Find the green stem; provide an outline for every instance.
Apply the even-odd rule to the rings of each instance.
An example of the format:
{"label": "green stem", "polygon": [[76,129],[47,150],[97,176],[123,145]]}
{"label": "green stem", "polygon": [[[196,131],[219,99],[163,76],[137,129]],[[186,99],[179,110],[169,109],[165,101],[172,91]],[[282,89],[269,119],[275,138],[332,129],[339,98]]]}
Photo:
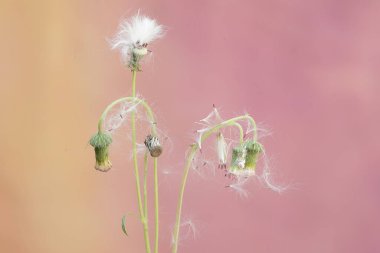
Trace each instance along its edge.
{"label": "green stem", "polygon": [[148,166],[148,151],[146,151],[144,155],[144,183],[143,187],[144,191],[144,216],[147,217],[148,217],[148,212],[147,189],[147,184]]}
{"label": "green stem", "polygon": [[176,216],[176,221],[173,233],[173,244],[172,253],[177,253],[178,246],[178,242],[180,226],[182,208],[184,192],[190,167],[193,159],[197,150],[198,150],[198,145],[194,144],[193,144],[191,148],[187,158],[181,183],[181,187],[180,189],[178,202]]}
{"label": "green stem", "polygon": [[253,129],[253,139],[256,143],[258,139],[257,127],[256,123],[252,116],[248,115],[247,116],[246,114],[247,118],[252,125]]}
{"label": "green stem", "polygon": [[[253,140],[256,141],[257,141],[257,133],[256,124],[253,118],[249,115],[244,115],[236,117],[235,117],[218,124],[211,128],[202,135],[201,142],[202,142],[206,139],[213,133],[214,133],[220,129],[229,126],[236,125],[237,120],[238,121],[245,120],[251,121],[250,122],[253,126]],[[245,134],[240,131],[240,133],[244,135]]]}
{"label": "green stem", "polygon": [[242,127],[239,123],[235,122],[234,124],[239,130],[239,139],[240,143],[243,143],[244,141],[244,131]]}
{"label": "green stem", "polygon": [[[149,236],[148,222],[148,218],[145,216],[142,202],[140,186],[140,181],[138,165],[137,157],[136,136],[135,111],[132,111],[131,119],[132,133],[132,139],[133,159],[134,167],[136,183],[136,187],[140,217],[144,230],[144,235],[146,251],[148,253],[151,253]],[[135,97],[136,75],[136,71],[134,70],[132,75],[132,96]]]}
{"label": "green stem", "polygon": [[[177,253],[178,247],[179,232],[180,230],[181,215],[183,202],[184,191],[186,186],[189,170],[195,154],[199,147],[198,144],[193,144],[189,153],[185,164],[184,173],[182,178],[178,201],[176,216],[176,220],[173,233],[173,242],[172,253]],[[245,120],[249,120],[252,125],[254,129],[253,138],[255,142],[257,139],[257,133],[256,124],[254,120],[251,116],[247,115],[243,115],[225,121],[212,127],[201,136],[200,144],[206,140],[211,134],[217,132],[222,128],[230,126],[234,126],[238,127],[240,136],[240,142],[244,142],[244,133],[242,128],[238,121]]]}
{"label": "green stem", "polygon": [[158,159],[156,158],[154,158],[154,184],[155,202],[155,251],[153,252],[158,253],[159,237],[159,204],[158,185],[158,168],[157,170],[158,164],[157,166]]}
{"label": "green stem", "polygon": [[151,108],[144,100],[137,97],[123,97],[114,101],[108,105],[101,115],[98,122],[98,130],[99,132],[103,132],[103,125],[109,111],[116,105],[120,103],[125,101],[130,102],[135,102],[136,105],[141,104],[144,108],[145,109],[150,121],[152,122],[152,133],[157,135],[157,131],[155,122],[155,118],[153,112]]}
{"label": "green stem", "polygon": [[[136,134],[136,120],[135,113],[133,110],[131,114],[132,138],[132,143],[134,168],[136,181],[136,188],[141,221],[143,223],[144,231],[144,236],[146,248],[147,253],[151,253],[150,244],[148,230],[148,220],[146,180],[147,172],[144,170],[144,207],[143,207],[140,188],[140,180],[137,159]],[[135,69],[132,73],[132,97],[123,97],[116,100],[110,103],[103,112],[100,117],[98,123],[98,131],[103,133],[104,129],[104,122],[108,114],[113,107],[118,104],[124,102],[134,102],[134,106],[140,104],[144,107],[148,117],[152,124],[152,133],[157,136],[157,131],[155,118],[152,110],[150,106],[142,99],[136,97],[136,73]],[[157,162],[155,158],[155,201],[156,235],[156,243],[155,252],[157,253],[158,249],[158,229],[159,231],[158,222],[158,187],[157,166]],[[144,169],[147,165],[147,160],[145,163],[145,156],[144,158]]]}

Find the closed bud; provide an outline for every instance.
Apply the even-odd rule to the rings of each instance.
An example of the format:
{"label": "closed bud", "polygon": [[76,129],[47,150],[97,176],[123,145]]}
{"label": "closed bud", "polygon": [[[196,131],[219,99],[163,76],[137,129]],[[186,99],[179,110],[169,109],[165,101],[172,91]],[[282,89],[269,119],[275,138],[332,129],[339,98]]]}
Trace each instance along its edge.
{"label": "closed bud", "polygon": [[233,148],[232,152],[231,165],[229,169],[229,172],[233,173],[235,171],[243,170],[244,168],[246,156],[246,151],[244,145],[240,145],[234,148]]}
{"label": "closed bud", "polygon": [[246,152],[245,169],[251,170],[255,170],[258,158],[260,154],[263,150],[263,146],[260,143],[250,140],[248,141],[247,141],[245,145],[246,147]]}
{"label": "closed bud", "polygon": [[158,137],[150,135],[148,135],[145,140],[144,143],[145,145],[148,149],[152,157],[158,157],[160,156],[162,152],[162,148],[159,141]]}
{"label": "closed bud", "polygon": [[255,174],[255,170],[256,166],[259,156],[263,151],[263,147],[260,143],[250,140],[249,140],[244,143],[238,146],[233,149],[232,154],[231,165],[228,171],[231,175],[238,177],[242,177],[244,178],[249,177]]}
{"label": "closed bud", "polygon": [[96,160],[95,169],[100,170],[98,171],[106,172],[111,169],[112,165],[109,159],[108,155],[109,151],[109,147],[112,142],[112,137],[108,134],[100,132],[99,132],[93,136],[89,141],[90,145],[94,147]]}

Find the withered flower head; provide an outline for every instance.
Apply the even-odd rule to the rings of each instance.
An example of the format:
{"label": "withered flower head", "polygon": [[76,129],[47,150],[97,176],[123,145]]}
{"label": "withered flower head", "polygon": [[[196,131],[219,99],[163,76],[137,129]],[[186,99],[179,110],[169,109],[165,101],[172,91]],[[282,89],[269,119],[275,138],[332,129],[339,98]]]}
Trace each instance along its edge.
{"label": "withered flower head", "polygon": [[144,143],[145,145],[148,149],[152,157],[158,157],[160,156],[162,152],[162,148],[159,141],[158,137],[150,135],[148,135],[145,140]]}

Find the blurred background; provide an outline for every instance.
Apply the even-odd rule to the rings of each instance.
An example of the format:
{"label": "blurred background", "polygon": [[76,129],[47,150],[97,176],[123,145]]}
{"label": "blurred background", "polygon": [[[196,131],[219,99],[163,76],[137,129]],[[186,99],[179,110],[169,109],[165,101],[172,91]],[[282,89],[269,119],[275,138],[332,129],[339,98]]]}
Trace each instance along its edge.
{"label": "blurred background", "polygon": [[[118,53],[110,51],[107,39],[113,36],[121,19],[135,14],[137,10],[156,19],[167,27],[167,35],[152,46],[153,56],[145,63],[143,72],[138,75],[138,90],[153,106],[158,116],[158,124],[171,138],[172,146],[160,160],[161,227],[160,252],[169,252],[171,228],[174,223],[175,206],[185,152],[194,135],[195,122],[205,117],[216,104],[226,118],[248,112],[272,132],[272,136],[262,139],[270,156],[275,179],[291,186],[285,193],[278,194],[255,183],[249,185],[250,197],[242,198],[225,188],[223,175],[219,173],[205,180],[192,173],[185,195],[183,218],[195,224],[197,233],[184,229],[179,252],[185,253],[196,252],[302,252],[317,253],[380,252],[380,172],[379,168],[380,88],[380,2],[372,0],[356,1],[324,0],[210,1],[136,1],[76,0],[14,1],[0,0],[0,103],[1,107],[0,156],[0,252],[47,253],[74,252],[144,252],[142,229],[136,216],[135,186],[130,159],[130,143],[126,137],[116,141],[110,153],[114,166],[107,174],[93,170],[94,154],[87,140],[95,132],[98,118],[104,107],[114,99],[131,93],[131,72],[122,66]],[[120,229],[121,218],[125,213],[127,217],[129,237],[125,237]]]}

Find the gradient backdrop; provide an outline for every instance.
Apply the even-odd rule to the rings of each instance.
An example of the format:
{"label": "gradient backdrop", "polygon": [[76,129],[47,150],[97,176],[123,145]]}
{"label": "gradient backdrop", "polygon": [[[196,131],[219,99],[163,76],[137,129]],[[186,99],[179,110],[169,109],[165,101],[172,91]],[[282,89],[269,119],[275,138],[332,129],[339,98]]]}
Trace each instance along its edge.
{"label": "gradient backdrop", "polygon": [[202,1],[133,1],[79,0],[14,1],[0,0],[0,95],[1,114],[0,125],[0,252],[22,253],[144,252],[142,229],[135,216],[128,215],[129,238],[122,235],[119,219],[126,213],[136,213],[136,198],[130,160],[130,141],[117,140],[112,150],[113,169],[106,174],[93,170],[94,154],[87,141],[96,130],[97,119],[104,107],[115,98],[130,94],[130,72],[121,65],[118,53],[110,51],[106,39],[113,35],[121,18],[130,16],[140,8],[144,13],[157,19],[168,28],[167,36],[153,45],[154,55],[138,78],[138,92],[154,105],[160,126],[170,135],[173,143],[171,153],[167,151],[160,161],[162,171],[170,172],[161,174],[161,252],[169,252],[170,229],[174,222],[175,205],[185,150],[191,141],[196,121],[204,117],[216,103],[227,118],[248,111],[274,133],[265,142],[277,179],[293,186],[281,196],[256,184],[249,185],[250,197],[244,200],[223,187],[223,174],[204,181],[192,173],[185,196],[184,217],[193,221],[198,230],[195,239],[191,236],[181,242],[180,253],[276,252],[309,253],[380,253],[380,157],[380,87],[380,1],[352,1],[331,0],[257,1],[210,0]]}

